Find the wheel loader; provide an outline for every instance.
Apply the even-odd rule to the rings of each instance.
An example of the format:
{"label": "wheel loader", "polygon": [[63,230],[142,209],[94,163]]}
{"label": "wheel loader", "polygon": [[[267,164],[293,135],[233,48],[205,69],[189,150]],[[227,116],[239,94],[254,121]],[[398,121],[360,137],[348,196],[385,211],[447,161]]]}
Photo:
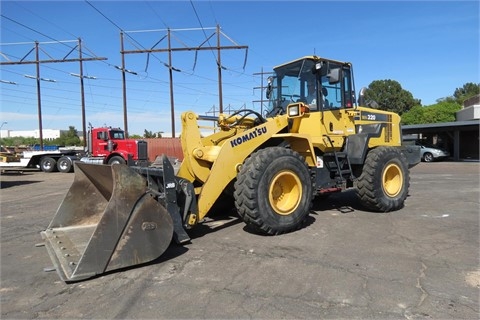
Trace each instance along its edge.
{"label": "wheel loader", "polygon": [[[181,140],[184,159],[176,169],[165,154],[160,166],[139,166],[119,164],[103,165],[76,162],[74,181],[50,224],[41,234],[50,257],[61,279],[68,283],[86,279],[114,270],[149,262],[159,257],[169,246],[172,240],[181,245],[191,241],[187,231],[203,221],[217,203],[226,202],[251,229],[269,235],[277,235],[294,231],[302,227],[310,211],[313,199],[334,193],[354,188],[362,204],[369,210],[387,212],[402,209],[410,186],[409,168],[420,162],[420,150],[414,146],[403,146],[399,114],[364,107],[363,88],[356,100],[352,64],[313,56],[306,56],[274,68],[274,75],[268,79],[266,94],[269,104],[264,113],[246,109],[214,117],[200,115],[194,112],[184,112],[181,116],[182,127]],[[313,101],[307,101],[308,86],[314,86]],[[208,135],[204,133],[205,123],[209,123],[212,130]]]}

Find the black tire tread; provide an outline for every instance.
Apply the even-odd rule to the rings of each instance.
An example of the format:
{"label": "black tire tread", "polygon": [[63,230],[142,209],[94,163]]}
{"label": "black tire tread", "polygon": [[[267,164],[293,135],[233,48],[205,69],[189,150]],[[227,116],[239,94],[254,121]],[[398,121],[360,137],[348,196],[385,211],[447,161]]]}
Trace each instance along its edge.
{"label": "black tire tread", "polygon": [[117,161],[121,164],[126,164],[126,162],[124,158],[120,156],[116,155],[109,159],[108,164],[111,164]]}
{"label": "black tire tread", "polygon": [[308,181],[311,187],[305,189],[310,193],[309,198],[309,204],[307,212],[299,223],[286,229],[279,228],[266,224],[259,209],[259,203],[257,185],[264,172],[273,159],[281,157],[292,157],[304,164],[308,171],[308,167],[303,158],[296,152],[290,149],[282,147],[269,147],[271,148],[262,149],[252,154],[245,161],[238,175],[234,185],[235,189],[234,194],[235,204],[238,214],[248,226],[257,231],[271,235],[276,235],[293,231],[299,229],[302,225],[308,214],[312,201],[312,192],[313,184],[312,180]]}
{"label": "black tire tread", "polygon": [[[387,212],[397,210],[403,207],[405,198],[407,197],[410,184],[409,170],[405,156],[396,147],[377,147],[368,153],[364,164],[362,173],[358,179],[356,185],[357,194],[362,204],[369,209],[381,212]],[[390,198],[384,194],[382,187],[381,174],[386,164],[392,161],[399,161],[399,164],[403,171],[403,189],[398,197],[394,199]]]}

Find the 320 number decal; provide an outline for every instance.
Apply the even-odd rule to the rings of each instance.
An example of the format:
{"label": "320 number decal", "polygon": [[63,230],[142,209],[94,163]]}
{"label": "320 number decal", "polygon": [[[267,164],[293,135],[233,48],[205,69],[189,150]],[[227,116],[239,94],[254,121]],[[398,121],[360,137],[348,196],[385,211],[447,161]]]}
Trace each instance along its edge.
{"label": "320 number decal", "polygon": [[361,117],[362,120],[367,121],[388,121],[388,118],[386,114],[373,113],[367,112],[362,112]]}

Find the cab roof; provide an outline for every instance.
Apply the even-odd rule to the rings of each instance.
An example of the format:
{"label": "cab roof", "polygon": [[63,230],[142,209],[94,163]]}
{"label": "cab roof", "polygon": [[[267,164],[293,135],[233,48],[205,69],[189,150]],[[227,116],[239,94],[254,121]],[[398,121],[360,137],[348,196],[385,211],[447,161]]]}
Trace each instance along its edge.
{"label": "cab roof", "polygon": [[328,61],[340,64],[350,64],[349,62],[339,61],[340,60],[335,60],[324,58],[318,56],[312,55],[308,56],[304,56],[300,58],[295,59],[285,63],[278,65],[273,68],[274,70],[281,67],[304,60],[309,59],[307,60],[318,61]]}

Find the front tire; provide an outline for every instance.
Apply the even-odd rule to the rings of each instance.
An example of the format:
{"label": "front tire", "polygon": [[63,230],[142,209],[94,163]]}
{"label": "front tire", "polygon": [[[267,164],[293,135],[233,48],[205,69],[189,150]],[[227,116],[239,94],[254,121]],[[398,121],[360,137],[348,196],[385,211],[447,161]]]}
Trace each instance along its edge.
{"label": "front tire", "polygon": [[126,162],[124,158],[120,156],[113,156],[113,157],[109,159],[108,163],[109,165],[116,164],[126,164]]}
{"label": "front tire", "polygon": [[274,235],[290,232],[299,228],[307,217],[311,206],[313,194],[313,184],[309,169],[305,161],[298,153],[284,147],[272,147],[257,151],[246,160],[237,177],[234,194],[235,204],[239,215],[247,225],[267,234]]}
{"label": "front tire", "polygon": [[396,147],[379,147],[370,151],[367,156],[364,164],[362,173],[358,179],[356,187],[358,197],[364,206],[374,211],[385,212],[393,211],[401,209],[408,194],[409,184],[410,181],[407,160],[403,154]]}

